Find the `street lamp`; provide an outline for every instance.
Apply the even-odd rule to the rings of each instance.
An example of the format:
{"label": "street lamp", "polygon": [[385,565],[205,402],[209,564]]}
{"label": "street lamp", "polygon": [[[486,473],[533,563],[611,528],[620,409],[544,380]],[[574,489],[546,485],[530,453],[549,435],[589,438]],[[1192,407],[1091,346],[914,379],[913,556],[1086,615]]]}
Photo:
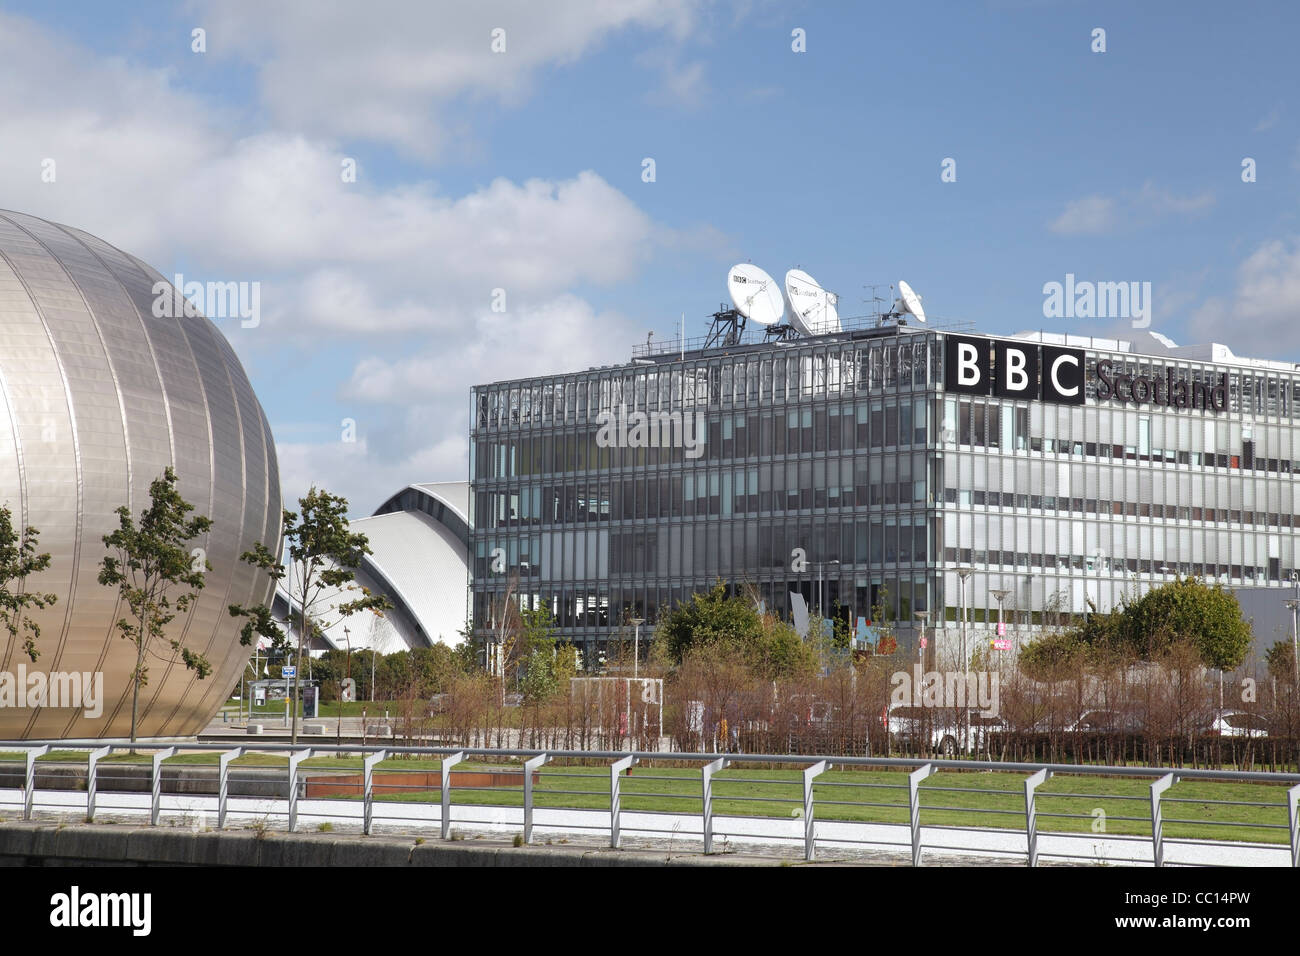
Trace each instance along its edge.
{"label": "street lamp", "polygon": [[967,620],[966,585],[973,572],[972,568],[958,568],[957,572],[960,582],[961,620],[961,631],[960,635],[962,666],[964,675],[967,668]]}
{"label": "street lamp", "polygon": [[837,559],[824,562],[813,562],[818,571],[818,626],[820,631],[821,621],[825,618],[824,597],[824,571],[829,565],[839,566],[841,562]]}
{"label": "street lamp", "polygon": [[997,636],[1000,637],[1004,636],[1003,615],[1003,603],[1008,595],[1011,593],[1009,589],[992,589],[990,592],[991,596],[997,601],[998,605]]}
{"label": "street lamp", "polygon": [[1293,625],[1293,649],[1296,665],[1296,678],[1297,688],[1300,689],[1300,641],[1297,640],[1297,611],[1300,610],[1300,599],[1285,601],[1287,607],[1292,611]]}
{"label": "street lamp", "polygon": [[[638,682],[639,638],[639,626],[644,623],[644,619],[638,618],[633,618],[629,621],[634,625],[634,682]],[[626,697],[626,721],[629,738],[632,734],[632,726],[630,718],[630,690]]]}
{"label": "street lamp", "polygon": [[634,635],[634,681],[638,676],[639,646],[639,626],[644,623],[644,619],[638,618],[632,618],[630,622],[634,625],[635,630]]}
{"label": "street lamp", "polygon": [[[344,687],[348,686],[346,681],[350,681],[350,629],[345,625],[343,629],[345,634],[345,640],[347,651],[347,658],[345,674],[345,682]],[[336,728],[336,745],[341,746],[341,722],[344,714],[343,699],[343,694],[340,692],[339,709],[339,716]]]}
{"label": "street lamp", "polygon": [[[970,568],[961,568],[957,570],[961,585],[962,622],[961,631],[961,649],[963,680],[963,696],[969,686],[967,631],[966,585],[974,570]],[[970,713],[969,702],[963,701],[967,706],[963,707],[963,721],[965,732],[962,746],[967,748],[970,737],[969,720]]]}

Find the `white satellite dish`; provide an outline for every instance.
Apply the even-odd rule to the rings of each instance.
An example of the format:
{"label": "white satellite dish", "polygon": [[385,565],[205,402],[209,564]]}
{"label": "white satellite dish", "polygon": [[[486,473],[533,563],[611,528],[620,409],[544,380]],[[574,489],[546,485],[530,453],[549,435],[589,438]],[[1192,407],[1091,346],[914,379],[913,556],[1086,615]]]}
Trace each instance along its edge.
{"label": "white satellite dish", "polygon": [[728,290],[735,308],[745,317],[765,326],[777,325],[784,317],[784,302],[781,290],[776,280],[759,267],[749,263],[741,263],[731,269],[728,276]]}
{"label": "white satellite dish", "polygon": [[904,280],[899,280],[899,301],[901,305],[901,311],[912,314],[921,324],[926,321],[921,299]]}
{"label": "white satellite dish", "polygon": [[800,332],[806,335],[818,335],[839,332],[841,327],[837,310],[837,296],[821,287],[810,275],[800,269],[791,269],[786,273],[784,287],[791,317],[791,324]]}

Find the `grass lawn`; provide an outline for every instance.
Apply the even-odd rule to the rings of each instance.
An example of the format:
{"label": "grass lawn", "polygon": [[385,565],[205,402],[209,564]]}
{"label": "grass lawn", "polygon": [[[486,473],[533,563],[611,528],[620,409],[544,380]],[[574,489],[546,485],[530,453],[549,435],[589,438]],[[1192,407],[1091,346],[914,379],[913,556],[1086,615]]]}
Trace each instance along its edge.
{"label": "grass lawn", "polygon": [[[1166,837],[1287,843],[1286,787],[1278,785],[1187,781],[1167,789],[1162,799]],[[1074,832],[1146,836],[1150,835],[1150,779],[1055,776],[1036,791],[1039,831]],[[922,825],[977,826],[1024,830],[1023,776],[1019,774],[940,772],[921,783]],[[817,819],[904,824],[908,821],[906,772],[849,770],[826,772],[814,784]],[[788,818],[802,803],[802,774],[798,771],[761,768],[724,770],[714,777],[713,808],[719,815]],[[702,796],[699,770],[639,766],[621,782],[622,808],[632,811],[699,813]],[[534,791],[535,807],[608,810],[610,773],[607,768],[547,765]],[[451,794],[456,805],[522,806],[521,788],[456,789]],[[376,797],[381,800],[438,802],[437,790]],[[466,769],[485,768],[489,765],[467,762],[456,766]],[[1264,807],[1234,805],[1248,801],[1272,804]],[[405,762],[393,762],[393,769],[406,769]]]}
{"label": "grass lawn", "polygon": [[[1287,843],[1286,786],[1229,782],[1181,781],[1166,791],[1162,799],[1166,837]],[[1036,790],[1039,831],[1148,836],[1150,832],[1150,779],[1056,775]],[[1023,774],[949,771],[935,774],[921,784],[922,825],[995,827],[1024,830]],[[819,776],[814,785],[817,819],[907,824],[907,773],[882,770],[832,770]],[[788,818],[802,805],[801,771],[760,767],[726,769],[714,777],[714,812],[719,815]],[[630,811],[699,813],[701,803],[700,769],[638,765],[621,783],[623,808]],[[609,771],[607,766],[546,765],[533,794],[538,807],[609,810]],[[521,787],[481,789],[453,788],[451,800],[456,805],[522,806]],[[324,756],[302,761],[302,769],[361,771],[362,758]],[[437,771],[442,764],[436,759],[399,759],[381,761],[376,771]],[[240,767],[287,767],[287,757],[251,752],[233,762]],[[440,799],[437,789],[378,795],[377,800],[434,803]],[[167,764],[217,766],[218,753],[187,753],[167,759]],[[462,761],[457,770],[520,770],[521,762]],[[85,752],[57,751],[39,761],[85,762]],[[115,754],[101,762],[149,764],[150,755]],[[22,753],[0,753],[0,760],[22,764]],[[1243,802],[1267,803],[1271,806],[1241,806]]]}

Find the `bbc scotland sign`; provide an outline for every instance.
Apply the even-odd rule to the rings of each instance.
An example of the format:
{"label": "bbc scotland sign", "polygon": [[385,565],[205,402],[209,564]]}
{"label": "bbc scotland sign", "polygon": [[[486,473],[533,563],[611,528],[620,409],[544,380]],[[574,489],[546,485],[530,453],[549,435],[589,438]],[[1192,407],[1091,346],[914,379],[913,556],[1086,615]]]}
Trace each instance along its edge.
{"label": "bbc scotland sign", "polygon": [[945,391],[965,394],[993,395],[1005,398],[1039,400],[1063,404],[1084,404],[1084,351],[1079,349],[1016,343],[949,335],[945,341]]}
{"label": "bbc scotland sign", "polygon": [[[1081,349],[949,335],[945,339],[945,388],[947,392],[1077,405],[1085,404],[1085,352]],[[1144,377],[1117,372],[1114,361],[1100,360],[1095,371],[1097,400],[1139,405],[1148,404],[1219,412],[1227,408],[1227,374],[1222,372],[1214,382],[1194,382],[1185,377],[1177,377],[1170,366]]]}

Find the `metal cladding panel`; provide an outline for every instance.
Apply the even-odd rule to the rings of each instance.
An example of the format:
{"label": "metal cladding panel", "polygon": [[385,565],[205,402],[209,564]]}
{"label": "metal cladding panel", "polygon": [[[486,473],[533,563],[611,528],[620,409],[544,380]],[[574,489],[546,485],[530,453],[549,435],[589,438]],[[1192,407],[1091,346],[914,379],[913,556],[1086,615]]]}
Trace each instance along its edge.
{"label": "metal cladding panel", "polygon": [[101,539],[117,525],[116,508],[125,504],[137,515],[148,502],[148,486],[169,464],[177,468],[181,494],[214,523],[210,534],[193,542],[213,566],[193,611],[171,623],[167,635],[208,656],[214,673],[201,682],[165,646],[148,655],[148,683],[141,691],[139,733],[143,736],[195,734],[210,721],[249,655],[239,643],[239,623],[225,612],[230,602],[270,602],[272,582],[237,560],[257,540],[279,547],[280,499],[271,433],[241,365],[216,326],[205,318],[154,316],[156,272],[88,234],[20,214],[0,213],[0,502],[13,512],[14,522],[40,530],[39,549],[52,555],[51,570],[26,583],[30,589],[57,593],[58,603],[35,616],[42,629],[37,663],[28,662],[17,639],[0,639],[0,670],[103,672],[103,714],[95,720],[74,708],[0,708],[0,739],[126,735],[129,731],[134,645],[120,637],[113,624],[123,614],[116,592],[96,580],[105,550]]}

